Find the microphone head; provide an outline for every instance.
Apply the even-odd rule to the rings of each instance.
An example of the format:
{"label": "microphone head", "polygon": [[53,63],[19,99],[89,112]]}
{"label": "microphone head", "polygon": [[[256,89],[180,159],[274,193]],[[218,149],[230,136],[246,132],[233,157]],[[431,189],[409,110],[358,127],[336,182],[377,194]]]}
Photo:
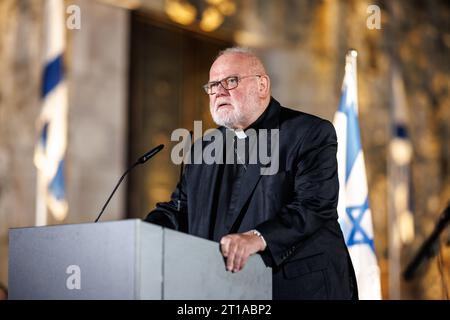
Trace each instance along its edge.
{"label": "microphone head", "polygon": [[164,148],[164,144],[160,144],[160,145],[156,147],[149,151],[137,160],[137,163],[142,164],[146,162],[147,161]]}

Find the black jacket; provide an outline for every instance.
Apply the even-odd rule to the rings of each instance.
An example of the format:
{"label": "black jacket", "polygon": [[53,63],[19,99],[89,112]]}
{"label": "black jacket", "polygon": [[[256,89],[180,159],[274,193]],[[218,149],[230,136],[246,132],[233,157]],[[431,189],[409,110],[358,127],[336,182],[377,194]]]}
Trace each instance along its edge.
{"label": "black jacket", "polygon": [[[230,233],[245,232],[252,229],[259,230],[267,243],[267,248],[261,255],[266,265],[273,268],[273,299],[356,299],[358,295],[355,275],[348,251],[338,222],[337,207],[339,189],[336,157],[337,143],[335,129],[330,122],[308,114],[285,108],[272,98],[270,103],[256,129],[279,129],[279,169],[275,175],[260,175],[261,164],[249,164],[242,183],[245,187],[240,195],[235,216],[231,216],[223,227]],[[215,196],[219,164],[187,164],[183,178],[172,195],[171,202],[158,203],[156,209],[149,214],[145,220],[204,238],[210,238],[211,210]],[[195,143],[208,144],[200,140]],[[177,206],[180,199],[181,211]]]}

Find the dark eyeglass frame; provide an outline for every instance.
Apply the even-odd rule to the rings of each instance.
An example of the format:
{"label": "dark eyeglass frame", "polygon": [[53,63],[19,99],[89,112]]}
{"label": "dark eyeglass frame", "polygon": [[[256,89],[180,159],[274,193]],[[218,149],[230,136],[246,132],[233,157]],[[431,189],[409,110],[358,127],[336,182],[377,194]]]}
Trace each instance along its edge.
{"label": "dark eyeglass frame", "polygon": [[[233,75],[217,81],[208,82],[208,83],[202,86],[205,91],[208,95],[213,95],[217,93],[217,89],[219,84],[226,90],[231,90],[237,88],[242,79],[248,78],[251,77],[261,77],[264,75],[260,75],[256,74],[258,75],[251,75],[243,76]],[[232,79],[235,83],[230,82]]]}

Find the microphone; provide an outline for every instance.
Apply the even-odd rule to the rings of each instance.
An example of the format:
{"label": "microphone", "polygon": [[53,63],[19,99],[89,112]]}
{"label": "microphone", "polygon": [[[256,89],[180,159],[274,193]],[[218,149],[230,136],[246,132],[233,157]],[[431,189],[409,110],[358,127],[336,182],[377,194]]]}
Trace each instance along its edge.
{"label": "microphone", "polygon": [[154,148],[148,152],[138,159],[135,165],[139,164],[143,164],[144,163],[154,156],[156,154],[161,151],[164,147],[164,145],[162,144]]}
{"label": "microphone", "polygon": [[135,167],[146,162],[164,148],[163,144],[160,145],[152,149],[139,158],[131,167],[129,167],[121,177],[110,195],[103,207],[100,213],[94,222],[98,222],[109,202],[120,184],[126,175]]}

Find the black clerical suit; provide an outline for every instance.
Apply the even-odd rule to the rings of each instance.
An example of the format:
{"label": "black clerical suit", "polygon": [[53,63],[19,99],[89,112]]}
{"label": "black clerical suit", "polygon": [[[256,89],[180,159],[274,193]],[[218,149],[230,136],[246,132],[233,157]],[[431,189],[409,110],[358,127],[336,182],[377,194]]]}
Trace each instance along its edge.
{"label": "black clerical suit", "polygon": [[[277,173],[272,175],[261,175],[261,164],[236,164],[187,164],[183,178],[172,195],[171,202],[158,203],[156,209],[147,216],[146,221],[151,222],[219,242],[221,236],[231,233],[240,233],[255,229],[261,233],[267,243],[266,251],[260,253],[266,265],[273,269],[273,299],[356,299],[358,295],[355,274],[338,221],[337,206],[339,188],[336,157],[337,141],[334,127],[330,122],[308,114],[285,108],[272,98],[268,107],[251,128],[257,129],[279,129],[279,168]],[[196,142],[205,145],[211,142],[201,140]]]}

